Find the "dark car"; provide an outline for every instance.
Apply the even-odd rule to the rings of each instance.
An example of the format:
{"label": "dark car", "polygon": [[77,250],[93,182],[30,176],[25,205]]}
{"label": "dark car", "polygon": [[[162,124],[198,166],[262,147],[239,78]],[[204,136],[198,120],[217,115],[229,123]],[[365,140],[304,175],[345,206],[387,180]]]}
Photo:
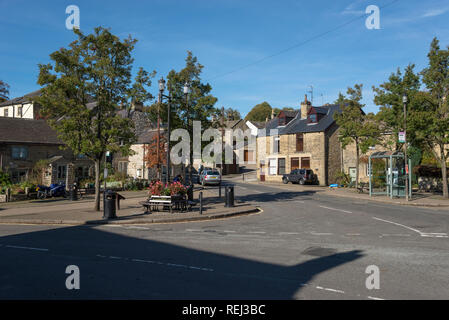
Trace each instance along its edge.
{"label": "dark car", "polygon": [[317,177],[313,172],[311,169],[293,169],[290,174],[284,174],[282,180],[284,184],[286,184],[290,182],[293,183],[299,183],[300,185],[309,184],[316,184],[317,182]]}

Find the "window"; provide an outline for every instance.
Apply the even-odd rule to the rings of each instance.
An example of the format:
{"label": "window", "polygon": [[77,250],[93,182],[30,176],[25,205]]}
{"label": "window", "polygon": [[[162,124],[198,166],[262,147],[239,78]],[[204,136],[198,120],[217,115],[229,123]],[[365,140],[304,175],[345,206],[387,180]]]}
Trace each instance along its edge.
{"label": "window", "polygon": [[23,107],[21,106],[19,107],[18,108],[18,117],[22,118],[23,116]]}
{"label": "window", "polygon": [[273,154],[274,152],[276,154],[280,152],[280,137],[274,137],[273,142],[274,142],[273,145]]}
{"label": "window", "polygon": [[278,161],[278,175],[282,175],[286,173],[285,168],[285,158],[279,158]]}
{"label": "window", "polygon": [[310,158],[308,157],[306,158],[301,158],[301,168],[310,168]]}
{"label": "window", "polygon": [[67,168],[65,165],[58,165],[57,168],[57,179],[64,179],[66,178],[66,174]]}
{"label": "window", "polygon": [[23,182],[27,180],[27,170],[21,169],[23,170],[18,169],[20,170],[12,170],[11,173],[11,179],[13,183],[19,183]]}
{"label": "window", "polygon": [[299,152],[303,152],[304,150],[304,134],[302,133],[297,133],[296,136],[296,151]]}
{"label": "window", "polygon": [[276,163],[276,159],[269,159],[269,175],[276,175],[277,170]]}
{"label": "window", "polygon": [[9,112],[8,108],[5,108],[4,111],[4,117],[8,117],[8,110]]}
{"label": "window", "polygon": [[317,114],[315,113],[313,113],[309,115],[308,119],[308,123],[317,123]]}
{"label": "window", "polygon": [[291,158],[291,169],[292,171],[299,168],[299,158]]}
{"label": "window", "polygon": [[15,160],[26,160],[28,156],[28,147],[22,146],[14,146],[16,147],[12,147],[12,158]]}
{"label": "window", "polygon": [[118,171],[123,173],[127,173],[128,169],[128,162],[123,161],[119,161],[121,162],[118,162]]}

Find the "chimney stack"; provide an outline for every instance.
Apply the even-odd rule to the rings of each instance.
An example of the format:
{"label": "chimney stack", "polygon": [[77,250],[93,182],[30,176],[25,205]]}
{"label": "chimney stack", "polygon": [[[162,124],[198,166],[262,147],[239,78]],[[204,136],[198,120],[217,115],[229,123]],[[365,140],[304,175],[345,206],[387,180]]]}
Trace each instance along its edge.
{"label": "chimney stack", "polygon": [[274,109],[272,109],[271,118],[272,119],[276,118],[275,117],[275,114]]}
{"label": "chimney stack", "polygon": [[303,119],[307,118],[308,113],[311,107],[311,102],[307,100],[307,94],[305,95],[305,99],[302,103],[301,101],[301,119]]}

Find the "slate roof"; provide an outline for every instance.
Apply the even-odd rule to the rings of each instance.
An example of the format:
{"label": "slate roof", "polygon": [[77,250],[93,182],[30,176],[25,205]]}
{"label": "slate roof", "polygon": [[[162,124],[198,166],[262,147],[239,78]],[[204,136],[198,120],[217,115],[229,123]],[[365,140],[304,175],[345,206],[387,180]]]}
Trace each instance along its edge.
{"label": "slate roof", "polygon": [[297,110],[292,111],[288,110],[283,110],[283,114],[284,113],[286,117],[292,118],[296,117],[296,115],[300,112]]}
{"label": "slate roof", "polygon": [[27,94],[21,97],[14,98],[4,102],[0,103],[0,107],[4,106],[8,106],[16,104],[20,104],[30,102],[31,98],[37,96],[39,96],[41,93],[41,89],[40,89],[33,92]]}
{"label": "slate roof", "polygon": [[324,107],[314,107],[317,113],[320,113],[324,115],[317,124],[311,124],[307,123],[307,119],[296,118],[289,122],[289,124],[280,130],[280,134],[306,133],[313,132],[323,132],[335,122],[333,115],[337,112],[341,112],[340,105],[329,105]]}
{"label": "slate roof", "polygon": [[58,139],[57,134],[47,123],[46,120],[37,120],[6,117],[0,117],[0,143],[20,143],[41,144],[62,145],[63,143]]}
{"label": "slate roof", "polygon": [[279,119],[275,118],[267,122],[265,127],[266,131],[262,129],[259,130],[259,136],[270,135],[270,130],[274,129],[278,129],[278,135],[299,133],[320,132],[324,131],[333,124],[335,120],[334,120],[333,116],[335,112],[341,112],[340,105],[329,105],[327,106],[317,107],[313,107],[317,113],[323,114],[323,116],[318,123],[314,124],[309,124],[307,119],[300,119],[301,113],[297,111],[296,117],[292,120],[285,126],[279,126]]}

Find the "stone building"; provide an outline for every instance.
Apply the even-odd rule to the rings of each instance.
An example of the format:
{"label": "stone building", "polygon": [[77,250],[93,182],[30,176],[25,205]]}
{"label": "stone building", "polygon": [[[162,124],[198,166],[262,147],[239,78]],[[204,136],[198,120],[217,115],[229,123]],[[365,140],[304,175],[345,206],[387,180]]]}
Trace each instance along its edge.
{"label": "stone building", "polygon": [[338,138],[338,127],[333,117],[336,112],[341,112],[339,105],[328,105],[317,107],[311,105],[306,96],[298,112],[282,112],[276,117],[267,122],[265,128],[259,130],[257,141],[257,161],[258,169],[257,176],[260,181],[282,181],[282,175],[298,168],[305,168],[312,169],[317,176],[320,185],[326,185],[333,183],[336,173],[342,169],[342,161],[340,144]]}
{"label": "stone building", "polygon": [[65,146],[58,138],[56,132],[48,126],[45,120],[40,120],[24,119],[8,117],[0,117],[0,170],[8,172],[13,182],[17,183],[29,180],[31,177],[32,171],[38,161],[43,160],[47,161],[47,168],[44,170],[42,180],[44,184],[48,185],[52,183],[63,182],[68,186],[78,179],[82,179],[93,176],[93,162],[83,157],[75,157],[70,149],[61,149]]}

